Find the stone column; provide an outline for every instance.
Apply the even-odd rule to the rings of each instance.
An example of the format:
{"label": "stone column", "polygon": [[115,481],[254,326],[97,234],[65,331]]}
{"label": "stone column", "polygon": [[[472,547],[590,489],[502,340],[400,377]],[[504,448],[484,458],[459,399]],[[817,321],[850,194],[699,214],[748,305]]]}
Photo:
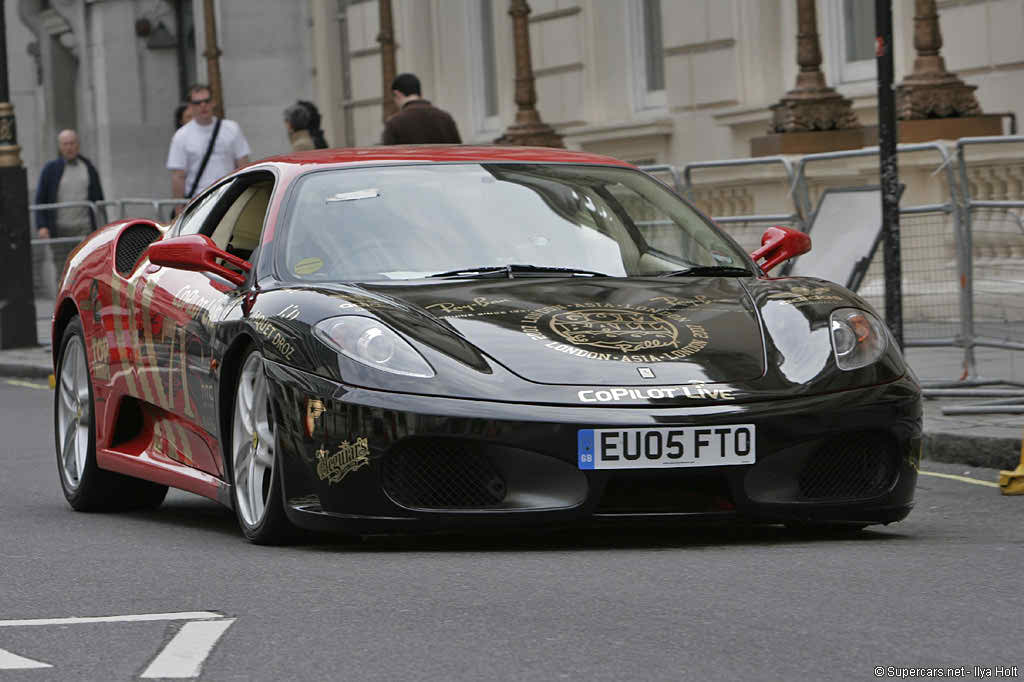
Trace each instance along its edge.
{"label": "stone column", "polygon": [[217,44],[217,37],[216,20],[214,10],[213,0],[204,0],[204,19],[206,48],[203,55],[207,60],[207,73],[212,96],[215,104],[214,113],[220,118],[224,118],[224,107],[222,83],[219,65],[219,57],[222,53]]}
{"label": "stone column", "polygon": [[496,144],[542,146],[564,148],[562,138],[548,125],[543,123],[535,106],[537,101],[530,48],[528,17],[531,11],[526,0],[511,0],[509,14],[513,19],[513,27],[516,73],[516,91],[515,100],[518,107],[514,124],[508,127],[504,134],[495,140]]}
{"label": "stone column", "polygon": [[815,0],[796,0],[798,25],[797,48],[797,58],[800,69],[794,89],[787,92],[780,102],[772,106],[773,120],[769,133],[786,133],[849,129],[861,127],[855,114],[852,110],[850,101],[828,86],[820,68],[822,61],[817,25]]}
{"label": "stone column", "polygon": [[391,85],[397,75],[396,64],[396,58],[391,0],[378,0],[379,20],[379,33],[376,40],[380,45],[382,76],[382,120],[385,121],[397,112],[397,107],[392,96]]}
{"label": "stone column", "polygon": [[0,271],[0,349],[37,345],[34,292],[33,287],[27,176],[21,161],[13,107],[9,101],[8,62],[6,48],[6,28],[4,0],[0,0],[0,248],[4,255],[4,266]]}
{"label": "stone column", "polygon": [[914,33],[914,46],[917,52],[912,73],[897,88],[897,116],[901,120],[980,116],[982,112],[974,94],[975,86],[966,85],[953,73],[946,70],[944,59],[940,54],[942,39],[935,0],[915,0]]}

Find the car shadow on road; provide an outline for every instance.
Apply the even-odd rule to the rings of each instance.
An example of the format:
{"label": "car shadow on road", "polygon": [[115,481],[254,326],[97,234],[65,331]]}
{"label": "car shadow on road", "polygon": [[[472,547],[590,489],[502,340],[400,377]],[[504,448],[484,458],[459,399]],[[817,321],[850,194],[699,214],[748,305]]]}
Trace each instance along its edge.
{"label": "car shadow on road", "polygon": [[149,524],[200,531],[241,538],[241,533],[233,511],[211,500],[196,496],[183,497],[176,499],[170,499],[156,509],[152,510],[127,512],[119,515],[119,518],[135,519]]}
{"label": "car shadow on road", "polygon": [[[887,526],[871,526],[863,530],[796,529],[775,525],[750,525],[738,523],[688,524],[671,525],[558,527],[550,529],[530,528],[491,528],[469,531],[355,536],[297,530],[285,548],[292,551],[321,553],[454,552],[470,551],[491,553],[608,550],[693,549],[732,546],[787,546],[796,544],[848,542],[863,543],[895,542],[911,539],[898,524]],[[206,498],[184,494],[170,498],[157,510],[130,512],[122,516],[163,527],[186,528],[193,532],[203,532],[243,540],[234,512]]]}
{"label": "car shadow on road", "polygon": [[381,535],[347,538],[334,535],[305,535],[293,548],[301,551],[377,553],[398,552],[529,552],[610,550],[694,549],[730,546],[784,546],[796,544],[847,542],[865,543],[896,542],[910,538],[893,527],[880,526],[859,531],[796,530],[778,526],[717,525],[707,526],[624,528],[620,527],[543,530],[496,530],[483,532],[418,535]]}

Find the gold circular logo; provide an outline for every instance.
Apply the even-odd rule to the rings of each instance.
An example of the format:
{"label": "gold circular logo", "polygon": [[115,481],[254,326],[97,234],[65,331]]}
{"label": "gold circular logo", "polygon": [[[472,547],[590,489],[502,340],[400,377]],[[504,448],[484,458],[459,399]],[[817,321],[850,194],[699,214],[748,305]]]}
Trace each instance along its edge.
{"label": "gold circular logo", "polygon": [[588,309],[563,310],[550,316],[548,328],[559,337],[576,346],[619,351],[623,353],[634,353],[678,345],[679,330],[675,324],[657,313],[623,308],[596,308]]}
{"label": "gold circular logo", "polygon": [[607,304],[587,302],[550,305],[529,311],[521,318],[520,328],[530,339],[542,343],[546,348],[581,359],[652,363],[680,360],[699,352],[708,345],[708,333],[703,324],[691,320],[675,308],[661,309],[646,305],[629,303]]}

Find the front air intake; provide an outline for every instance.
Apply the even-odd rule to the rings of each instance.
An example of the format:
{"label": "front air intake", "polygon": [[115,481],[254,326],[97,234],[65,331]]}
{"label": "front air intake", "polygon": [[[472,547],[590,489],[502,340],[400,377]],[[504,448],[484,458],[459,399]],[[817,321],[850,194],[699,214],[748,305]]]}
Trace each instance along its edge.
{"label": "front air intake", "polygon": [[136,265],[148,246],[161,236],[161,231],[151,224],[143,223],[139,223],[128,226],[120,235],[117,242],[115,256],[115,266],[118,273],[125,277],[130,276]]}
{"label": "front air intake", "polygon": [[504,501],[508,491],[506,481],[498,469],[476,443],[453,440],[424,440],[414,439],[398,444],[385,459],[382,472],[384,490],[398,505],[416,509],[484,509],[497,507]]}
{"label": "front air intake", "polygon": [[800,500],[810,500],[864,499],[880,495],[890,488],[896,475],[897,453],[892,440],[880,434],[845,434],[841,437],[830,439],[808,457],[799,473],[798,484]]}

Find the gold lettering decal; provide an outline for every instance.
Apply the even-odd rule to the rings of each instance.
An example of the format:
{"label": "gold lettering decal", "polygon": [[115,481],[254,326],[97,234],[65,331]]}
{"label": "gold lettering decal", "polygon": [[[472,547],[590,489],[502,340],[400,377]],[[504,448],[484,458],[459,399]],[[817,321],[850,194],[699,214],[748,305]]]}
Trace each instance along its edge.
{"label": "gold lettering decal", "polygon": [[331,484],[340,482],[348,473],[355,471],[369,463],[369,454],[368,441],[366,437],[356,438],[355,443],[343,442],[332,455],[323,446],[316,451],[317,461],[317,474],[320,480],[325,480]]}

